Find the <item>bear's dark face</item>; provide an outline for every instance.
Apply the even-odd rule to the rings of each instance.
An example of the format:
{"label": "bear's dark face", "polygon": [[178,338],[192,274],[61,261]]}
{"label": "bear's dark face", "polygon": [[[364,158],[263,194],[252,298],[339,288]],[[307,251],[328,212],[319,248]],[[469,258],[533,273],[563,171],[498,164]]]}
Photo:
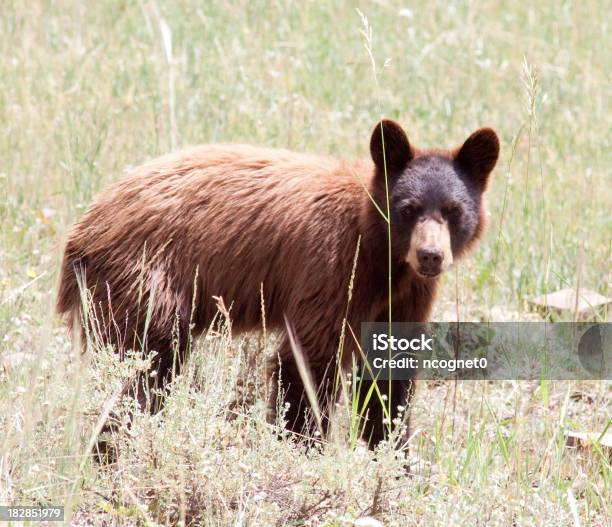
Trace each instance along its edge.
{"label": "bear's dark face", "polygon": [[499,142],[494,131],[490,129],[481,129],[471,135],[461,147],[450,153],[416,153],[410,145],[405,133],[397,123],[385,120],[378,125],[373,133],[370,148],[376,168],[379,189],[384,187],[385,171],[389,187],[393,257],[396,261],[408,263],[418,276],[425,279],[436,278],[450,266],[479,235],[483,222],[482,199],[489,176],[495,165],[499,152]]}

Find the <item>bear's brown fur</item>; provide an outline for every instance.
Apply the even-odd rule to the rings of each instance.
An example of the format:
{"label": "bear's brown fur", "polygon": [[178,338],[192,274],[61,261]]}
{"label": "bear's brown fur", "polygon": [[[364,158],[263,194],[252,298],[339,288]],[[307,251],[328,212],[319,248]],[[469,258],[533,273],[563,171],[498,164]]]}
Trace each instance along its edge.
{"label": "bear's brown fur", "polygon": [[[387,120],[376,127],[370,145],[375,164],[368,160],[351,162],[275,149],[231,144],[193,147],[155,160],[136,169],[101,193],[69,235],[62,267],[57,308],[73,326],[81,323],[80,275],[90,293],[101,338],[121,351],[132,348],[158,351],[153,366],[164,383],[185,359],[189,331],[196,335],[206,329],[217,312],[216,297],[221,297],[230,310],[233,332],[261,329],[261,293],[265,304],[267,328],[284,331],[289,323],[304,355],[323,404],[332,398],[330,377],[336,370],[336,356],[344,318],[358,335],[360,322],[388,319],[388,261],[387,226],[362,185],[385,212],[386,208],[385,166],[390,175],[423,156],[452,161],[472,154],[471,165],[485,162],[492,139],[475,151],[419,151],[410,146],[398,125]],[[438,281],[421,277],[394,253],[392,269],[393,320],[425,322],[430,314]],[[304,425],[303,386],[289,341],[286,336],[272,364],[277,375],[280,362],[283,387],[289,407],[287,418],[291,429],[298,430]],[[380,411],[372,407],[373,424],[365,431],[374,442],[383,437]],[[347,337],[340,366],[347,366],[355,349],[352,338]],[[482,231],[483,211],[478,209],[478,224],[459,252],[472,243]],[[401,394],[393,402],[407,403],[411,391],[400,385]],[[352,296],[349,302],[349,283],[359,242]],[[484,168],[487,177],[497,158],[497,150]],[[146,336],[144,332],[150,300],[152,306]]]}

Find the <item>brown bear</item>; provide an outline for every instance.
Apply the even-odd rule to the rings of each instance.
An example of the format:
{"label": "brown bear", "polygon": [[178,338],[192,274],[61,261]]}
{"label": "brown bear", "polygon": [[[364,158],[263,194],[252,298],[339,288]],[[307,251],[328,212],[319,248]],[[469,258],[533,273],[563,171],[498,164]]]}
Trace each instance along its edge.
{"label": "brown bear", "polygon": [[[342,353],[338,353],[343,324],[358,335],[360,322],[389,320],[389,304],[393,321],[428,321],[440,274],[480,236],[484,225],[483,194],[499,153],[499,141],[493,129],[479,129],[455,150],[416,150],[399,124],[385,119],[375,126],[370,142],[371,160],[345,161],[276,149],[230,144],[197,146],[159,158],[134,170],[102,192],[69,234],[62,266],[57,308],[71,326],[80,325],[83,332],[94,324],[101,339],[122,353],[127,349],[156,350],[152,365],[163,385],[182,367],[190,335],[204,332],[217,313],[219,296],[229,308],[234,333],[261,329],[263,299],[267,327],[284,332],[285,337],[269,368],[285,394],[287,428],[300,433],[307,421],[309,404],[290,338],[294,336],[315,387],[325,424],[335,395],[333,379],[339,368],[347,368],[356,350],[353,337],[343,339]],[[363,434],[372,446],[387,435],[379,397],[370,398]],[[409,403],[412,387],[404,381],[378,383],[392,408]],[[81,293],[87,288],[96,320],[82,321]]]}

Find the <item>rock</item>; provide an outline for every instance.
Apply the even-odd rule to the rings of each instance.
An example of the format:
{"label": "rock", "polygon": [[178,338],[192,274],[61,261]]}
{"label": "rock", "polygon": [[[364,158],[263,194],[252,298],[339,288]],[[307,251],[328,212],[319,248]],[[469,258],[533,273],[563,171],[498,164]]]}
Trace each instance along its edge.
{"label": "rock", "polygon": [[601,453],[606,454],[611,461],[612,459],[612,433],[581,432],[566,430],[564,433],[566,446],[581,449],[592,449],[597,445]]}
{"label": "rock", "polygon": [[583,321],[595,319],[600,316],[605,312],[605,308],[612,303],[612,299],[603,296],[595,292],[582,288],[578,290],[578,299],[576,299],[576,290],[567,288],[551,293],[547,293],[532,299],[528,299],[529,305],[535,310],[539,312],[546,318],[554,318],[575,319]]}

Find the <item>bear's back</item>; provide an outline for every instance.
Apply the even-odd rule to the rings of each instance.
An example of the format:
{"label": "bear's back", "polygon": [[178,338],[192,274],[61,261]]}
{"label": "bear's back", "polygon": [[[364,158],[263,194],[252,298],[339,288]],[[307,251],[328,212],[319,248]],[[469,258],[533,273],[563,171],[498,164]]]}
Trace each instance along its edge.
{"label": "bear's back", "polygon": [[[343,284],[348,277],[358,235],[359,214],[364,194],[360,181],[367,185],[372,170],[369,162],[348,164],[332,158],[295,153],[287,150],[228,144],[195,146],[154,160],[133,170],[101,193],[71,233],[67,245],[64,274],[70,274],[71,259],[86,262],[89,282],[106,283],[108,288],[101,288],[100,300],[104,301],[109,291],[116,304],[126,305],[131,303],[136,281],[143,281],[147,290],[155,282],[156,296],[168,306],[161,309],[170,317],[177,301],[190,297],[197,276],[201,324],[206,324],[214,312],[210,297],[221,296],[227,304],[234,303],[234,314],[248,326],[256,322],[260,304],[259,293],[262,286],[273,319],[305,296],[325,299],[330,292],[337,296],[337,287],[329,286],[341,276]],[[74,286],[71,295],[79,297]]]}

